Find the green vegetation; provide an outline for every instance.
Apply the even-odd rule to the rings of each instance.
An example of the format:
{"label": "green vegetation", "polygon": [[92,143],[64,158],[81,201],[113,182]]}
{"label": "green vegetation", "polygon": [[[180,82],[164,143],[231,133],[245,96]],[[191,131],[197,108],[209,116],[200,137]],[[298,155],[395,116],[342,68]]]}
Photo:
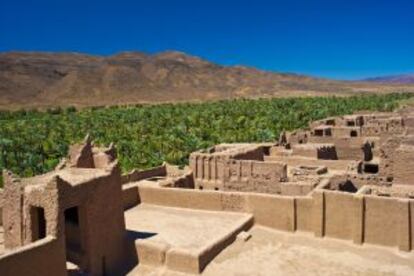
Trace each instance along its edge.
{"label": "green vegetation", "polygon": [[145,168],[158,165],[164,161],[180,165],[187,164],[189,153],[198,149],[224,142],[247,142],[274,141],[282,130],[291,130],[307,126],[308,122],[330,116],[351,113],[358,110],[367,110],[390,111],[397,107],[399,101],[410,98],[410,94],[390,94],[379,96],[375,95],[346,97],[323,97],[247,100],[241,99],[198,104],[139,105],[122,107],[94,108],[78,111],[74,108],[57,108],[41,112],[36,111],[0,112],[0,169],[6,168],[22,176],[30,176],[48,171],[54,168],[61,158],[67,154],[68,147],[71,143],[80,142],[88,132],[97,143],[107,145],[113,141],[117,148],[122,169],[126,171],[135,168]]}

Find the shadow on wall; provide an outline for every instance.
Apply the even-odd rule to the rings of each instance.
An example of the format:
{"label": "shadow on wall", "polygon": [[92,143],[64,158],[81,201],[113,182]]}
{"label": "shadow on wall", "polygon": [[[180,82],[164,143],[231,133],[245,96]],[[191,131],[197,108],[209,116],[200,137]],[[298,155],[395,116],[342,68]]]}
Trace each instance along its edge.
{"label": "shadow on wall", "polygon": [[124,266],[120,272],[120,275],[125,275],[129,272],[135,267],[139,264],[139,257],[137,254],[136,242],[141,239],[147,239],[153,236],[157,235],[157,233],[145,232],[140,232],[128,230],[126,230],[126,248],[128,259],[126,261]]}

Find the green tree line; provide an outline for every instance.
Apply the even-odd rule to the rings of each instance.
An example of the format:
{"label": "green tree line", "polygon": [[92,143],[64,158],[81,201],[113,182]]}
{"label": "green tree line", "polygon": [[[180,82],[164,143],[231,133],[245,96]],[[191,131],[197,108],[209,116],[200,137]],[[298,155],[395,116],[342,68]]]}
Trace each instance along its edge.
{"label": "green tree line", "polygon": [[34,110],[8,111],[0,111],[0,169],[6,168],[21,176],[28,177],[52,170],[62,157],[66,156],[69,145],[81,141],[88,132],[98,144],[107,145],[111,142],[115,142],[122,170],[127,171],[133,168],[146,168],[158,165],[164,161],[179,165],[187,164],[189,155],[193,151],[219,143],[275,141],[282,130],[291,130],[305,127],[311,121],[330,116],[347,114],[361,110],[391,111],[396,108],[401,100],[410,98],[411,94],[389,94],[385,95],[361,95],[349,97],[322,97],[259,99],[254,100],[240,99],[195,104],[191,103],[102,107],[89,108],[78,111],[74,108],[55,108],[42,112]]}

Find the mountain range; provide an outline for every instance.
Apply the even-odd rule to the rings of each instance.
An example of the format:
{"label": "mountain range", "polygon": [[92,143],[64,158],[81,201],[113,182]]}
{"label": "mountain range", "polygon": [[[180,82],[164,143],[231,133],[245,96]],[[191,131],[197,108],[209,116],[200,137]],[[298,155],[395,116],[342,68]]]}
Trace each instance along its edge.
{"label": "mountain range", "polygon": [[140,103],[217,100],[233,98],[276,97],[337,94],[344,95],[355,93],[405,91],[414,92],[414,85],[390,83],[379,83],[373,80],[361,82],[341,81],[318,78],[301,75],[265,71],[243,66],[223,66],[179,52],[169,51],[151,55],[139,52],[124,52],[110,56],[98,56],[76,53],[18,52],[8,52],[0,53],[0,109],[12,109],[24,107],[75,106],[81,107],[86,106]]}
{"label": "mountain range", "polygon": [[414,84],[414,73],[412,74],[405,74],[397,75],[385,76],[370,78],[364,80],[366,81],[380,83],[389,83],[408,84]]}

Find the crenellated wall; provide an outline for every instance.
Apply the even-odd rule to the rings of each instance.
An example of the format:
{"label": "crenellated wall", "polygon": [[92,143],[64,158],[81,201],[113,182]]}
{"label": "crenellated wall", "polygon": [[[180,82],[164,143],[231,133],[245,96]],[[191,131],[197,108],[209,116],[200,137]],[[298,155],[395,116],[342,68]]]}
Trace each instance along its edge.
{"label": "crenellated wall", "polygon": [[219,145],[218,147],[205,152],[196,152],[190,155],[190,167],[193,172],[195,188],[199,189],[220,190],[271,193],[280,193],[280,182],[287,178],[287,167],[284,163],[272,161],[263,161],[264,156],[263,147],[256,145],[239,145],[237,144],[232,147],[224,149]]}

